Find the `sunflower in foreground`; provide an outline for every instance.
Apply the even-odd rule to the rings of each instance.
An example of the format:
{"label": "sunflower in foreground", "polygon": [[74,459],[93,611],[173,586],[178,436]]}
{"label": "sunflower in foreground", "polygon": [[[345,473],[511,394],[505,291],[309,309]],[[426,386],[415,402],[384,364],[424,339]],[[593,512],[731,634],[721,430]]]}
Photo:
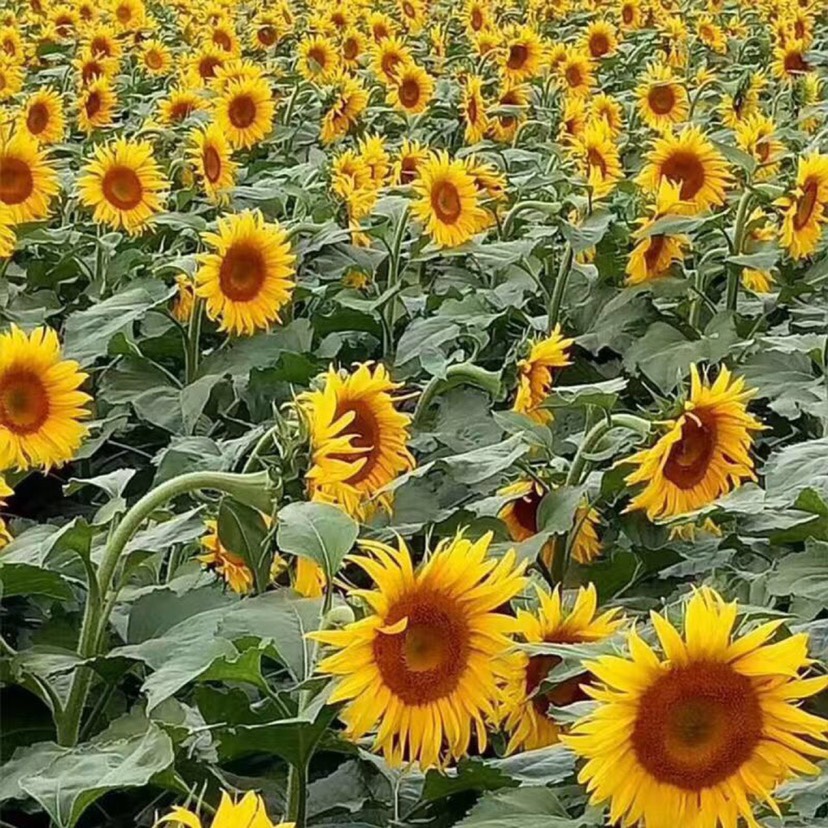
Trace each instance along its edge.
{"label": "sunflower in foreground", "polygon": [[17,224],[44,219],[49,215],[51,199],[58,193],[58,184],[56,172],[49,164],[44,152],[37,144],[20,131],[8,138],[0,134],[0,206],[5,205],[13,223]]}
{"label": "sunflower in foreground", "polygon": [[533,343],[528,357],[518,362],[518,388],[512,411],[524,414],[542,425],[552,420],[552,413],[540,407],[548,395],[552,385],[553,377],[552,369],[564,367],[572,363],[567,352],[575,340],[563,338],[560,329],[557,325],[551,336]]}
{"label": "sunflower in foreground", "polygon": [[669,518],[696,510],[711,503],[747,479],[755,479],[753,460],[750,455],[752,440],[751,432],[763,430],[762,424],[747,411],[747,402],[755,392],[745,389],[744,378],[733,379],[729,370],[723,366],[712,386],[706,378],[702,380],[695,365],[691,365],[691,392],[679,417],[666,423],[668,431],[651,447],[634,454],[625,461],[639,466],[625,478],[627,485],[645,483],[644,489],[631,500],[628,510],[645,510],[650,521]]}
{"label": "sunflower in foreground", "polygon": [[0,335],[0,469],[15,468],[22,470],[37,467],[48,469],[71,460],[81,443],[87,429],[79,422],[90,415],[86,407],[91,398],[79,389],[87,375],[81,372],[76,362],[61,359],[59,340],[54,330],[43,327],[37,328],[28,335],[13,325],[10,330]]}
{"label": "sunflower in foreground", "polygon": [[344,376],[332,368],[326,373],[323,388],[305,393],[298,398],[299,408],[309,427],[312,465],[306,475],[312,498],[337,503],[351,515],[363,519],[369,517],[377,507],[369,500],[376,496],[379,505],[390,511],[390,497],[378,491],[399,475],[414,468],[414,460],[407,448],[411,417],[396,410],[394,393],[400,386],[392,381],[384,366],[362,364],[352,373]]}
{"label": "sunflower in foreground", "polygon": [[[562,728],[548,713],[550,706],[560,707],[588,699],[585,688],[590,685],[591,677],[588,672],[570,677],[546,690],[540,686],[547,679],[555,681],[555,668],[563,661],[560,656],[548,653],[532,655],[524,651],[518,651],[511,656],[514,670],[504,691],[503,713],[505,730],[510,734],[507,753],[523,750],[535,750],[558,742]],[[611,609],[597,616],[597,593],[593,584],[579,589],[572,605],[565,608],[559,587],[551,595],[537,588],[539,606],[537,613],[518,609],[515,627],[517,635],[528,644],[578,644],[600,641],[612,636],[623,623],[623,618],[618,617],[619,609]]]}
{"label": "sunflower in foreground", "polygon": [[65,129],[65,121],[62,100],[58,92],[52,89],[46,89],[32,93],[26,101],[18,120],[19,130],[33,140],[43,145],[52,144],[62,140]]}
{"label": "sunflower in foreground", "polygon": [[16,235],[10,210],[3,205],[0,205],[0,260],[8,258],[13,254],[16,244]]}
{"label": "sunflower in foreground", "polygon": [[218,232],[201,234],[205,243],[214,248],[216,252],[201,254],[199,270],[196,274],[196,294],[206,301],[206,308],[209,318],[219,320],[219,330],[238,335],[250,335],[280,320],[280,311],[290,300],[294,289],[295,257],[292,253],[286,233],[279,225],[266,223],[260,212],[246,211],[218,219]]}
{"label": "sunflower in foreground", "polygon": [[192,145],[188,152],[189,158],[202,182],[207,199],[214,204],[223,204],[229,200],[229,191],[234,187],[237,165],[232,159],[230,146],[222,130],[215,123],[204,127],[195,129],[189,134]]}
{"label": "sunflower in foreground", "polygon": [[417,760],[424,770],[467,755],[474,729],[479,750],[486,750],[486,723],[496,717],[500,686],[509,673],[507,633],[513,628],[514,619],[498,611],[524,588],[523,565],[518,565],[513,550],[496,560],[487,554],[492,538],[491,532],[474,542],[459,535],[440,544],[424,563],[414,569],[409,551],[401,538],[398,549],[377,542],[363,542],[364,554],[352,558],[375,582],[377,589],[360,593],[373,612],[341,630],[311,633],[311,637],[340,651],[321,660],[320,671],[337,677],[329,703],[348,702],[342,713],[348,738],[358,740],[378,725],[373,748],[381,751],[391,766]]}
{"label": "sunflower in foreground", "polygon": [[[239,802],[234,802],[226,792],[222,791],[221,800],[211,822],[211,828],[294,828],[294,823],[273,824],[267,815],[265,803],[262,797],[252,791],[247,791]],[[202,828],[201,821],[196,812],[180,807],[174,807],[170,813],[159,819],[156,825],[164,823],[177,823],[188,828]]]}
{"label": "sunflower in foreground", "polygon": [[478,193],[474,181],[462,161],[450,159],[446,151],[438,151],[419,167],[419,176],[412,186],[417,199],[412,206],[412,213],[423,225],[435,244],[440,247],[456,247],[469,240],[486,226],[489,220],[486,211],[478,204]]}
{"label": "sunflower in foreground", "polygon": [[828,155],[812,154],[799,159],[795,191],[791,195],[778,200],[777,204],[785,209],[780,232],[780,241],[794,259],[800,259],[814,252],[822,236],[824,223],[828,222],[826,211],[828,203]]}
{"label": "sunflower in foreground", "polygon": [[131,235],[139,234],[148,228],[151,218],[162,210],[165,191],[168,184],[154,156],[152,144],[146,141],[119,138],[110,144],[98,146],[95,150],[93,159],[87,163],[78,181],[78,188],[81,202],[94,210],[93,217],[96,222],[118,229],[122,227]]}
{"label": "sunflower in foreground", "polygon": [[702,588],[691,597],[684,611],[684,636],[663,614],[650,614],[661,648],[653,649],[633,630],[629,637],[629,657],[603,656],[583,665],[602,684],[587,691],[599,704],[561,740],[587,761],[578,778],[587,785],[594,806],[609,801],[610,822],[627,826],[646,822],[647,828],[735,828],[742,818],[751,828],[760,826],[752,814],[751,800],[761,801],[781,816],[772,794],[778,784],[799,774],[820,773],[810,757],[826,757],[827,721],[802,710],[797,703],[827,688],[828,677],[805,677],[811,661],[807,656],[808,636],[801,632],[776,643],[767,644],[784,621],[774,620],[734,636],[738,604],[726,602],[711,588]]}
{"label": "sunflower in foreground", "polygon": [[686,204],[686,212],[695,214],[724,203],[726,190],[732,178],[724,158],[698,127],[691,127],[686,129],[677,136],[670,133],[656,140],[638,179],[640,185],[653,195],[657,194],[661,181],[665,179],[680,185],[680,200]]}
{"label": "sunflower in foreground", "polygon": [[228,84],[215,103],[215,122],[234,148],[249,148],[254,146],[271,132],[275,109],[275,105],[269,84],[266,80],[260,78],[233,81]]}

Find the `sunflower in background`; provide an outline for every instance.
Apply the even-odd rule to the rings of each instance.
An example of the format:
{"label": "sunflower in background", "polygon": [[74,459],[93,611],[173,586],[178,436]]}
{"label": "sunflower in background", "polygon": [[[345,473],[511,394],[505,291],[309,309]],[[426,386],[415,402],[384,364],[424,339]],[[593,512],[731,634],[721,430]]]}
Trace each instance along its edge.
{"label": "sunflower in background", "polygon": [[570,156],[574,158],[578,171],[586,180],[592,191],[594,197],[600,199],[610,195],[623,175],[619,153],[612,131],[604,120],[595,120],[588,123],[581,134],[574,139],[568,149]]}
{"label": "sunflower in background", "polygon": [[360,60],[367,51],[367,44],[366,39],[360,30],[354,27],[349,27],[343,33],[341,38],[340,53],[340,58],[343,66],[350,70],[358,69],[360,64]]}
{"label": "sunflower in background", "polygon": [[758,166],[753,177],[758,181],[764,181],[776,176],[779,171],[781,158],[786,151],[785,145],[776,137],[777,127],[773,119],[762,114],[751,115],[735,127],[735,136],[737,145],[756,160]]}
{"label": "sunflower in background", "polygon": [[320,138],[323,144],[328,144],[345,136],[356,124],[360,116],[367,107],[369,95],[359,79],[341,72],[333,82],[333,101],[323,118],[320,133]]}
{"label": "sunflower in background", "polygon": [[[555,680],[555,669],[562,661],[562,657],[552,654],[533,655],[519,650],[512,654],[513,671],[503,693],[502,715],[505,729],[510,736],[506,753],[542,748],[558,742],[563,728],[548,714],[550,706],[561,707],[590,698],[588,688],[593,687],[593,678],[588,672],[568,678],[547,690],[542,687],[544,680]],[[514,631],[519,639],[529,644],[578,644],[601,641],[612,637],[625,622],[618,609],[612,609],[597,615],[597,593],[593,584],[579,589],[571,606],[566,607],[559,588],[550,594],[536,587],[539,608],[534,612],[518,609]]]}
{"label": "sunflower in background", "polygon": [[208,200],[214,204],[226,204],[230,197],[230,191],[235,183],[237,165],[232,159],[231,148],[224,133],[215,123],[210,125],[193,129],[190,134],[191,145],[188,151],[188,156],[201,182]]}
{"label": "sunflower in background", "polygon": [[408,115],[418,115],[426,110],[434,93],[434,81],[426,71],[412,62],[407,64],[398,71],[394,79],[390,82],[386,100],[388,104]]}
{"label": "sunflower in background", "polygon": [[704,586],[685,604],[683,634],[662,614],[650,613],[659,645],[655,650],[632,629],[628,637],[629,656],[602,656],[584,665],[598,685],[589,693],[599,704],[560,739],[586,761],[578,777],[590,793],[592,806],[609,802],[609,821],[626,825],[644,819],[648,828],[669,828],[678,824],[704,828],[735,828],[740,821],[757,826],[750,800],[761,801],[779,813],[772,791],[782,782],[801,774],[820,773],[812,758],[826,756],[826,720],[802,710],[798,703],[826,689],[828,676],[808,677],[808,635],[800,632],[776,643],[768,643],[784,621],[779,619],[734,634],[739,608]]}
{"label": "sunflower in background", "polygon": [[618,42],[615,27],[608,20],[594,20],[589,23],[584,35],[584,48],[594,60],[613,56],[617,50]]}
{"label": "sunflower in background", "polygon": [[194,112],[206,110],[208,106],[207,102],[195,91],[184,88],[173,88],[165,99],[160,102],[158,108],[158,121],[162,124],[168,126],[175,126],[187,120]]}
{"label": "sunflower in background", "polygon": [[421,165],[429,160],[429,149],[416,141],[404,138],[396,159],[393,164],[391,179],[395,185],[407,185],[412,183],[417,179]]}
{"label": "sunflower in background", "polygon": [[132,235],[137,235],[148,229],[153,216],[162,211],[168,183],[154,157],[152,145],[146,141],[119,138],[109,144],[96,147],[92,160],[87,162],[78,181],[78,190],[81,203],[93,209],[93,219],[114,229],[122,228]]}
{"label": "sunflower in background", "polygon": [[796,187],[792,195],[780,199],[775,203],[784,209],[783,219],[780,230],[780,243],[789,253],[793,259],[798,260],[807,256],[814,252],[822,236],[825,224],[828,220],[828,155],[814,154],[799,158],[797,173]]}
{"label": "sunflower in background", "polygon": [[103,57],[95,54],[85,47],[72,62],[78,76],[78,82],[80,86],[87,86],[100,79],[107,79],[111,80],[118,74],[119,63],[116,59]]}
{"label": "sunflower in background", "polygon": [[464,80],[462,95],[461,110],[464,126],[464,140],[466,144],[472,145],[480,142],[489,128],[489,120],[487,115],[482,91],[483,79],[475,75],[470,75]]}
{"label": "sunflower in background", "polygon": [[192,315],[195,301],[195,284],[193,279],[188,275],[182,273],[176,276],[176,283],[177,291],[171,311],[174,318],[182,324],[188,323]]}
{"label": "sunflower in background", "polygon": [[526,112],[529,102],[529,91],[527,86],[522,84],[514,84],[505,80],[502,84],[495,103],[495,108],[503,108],[518,109],[518,112],[497,112],[490,118],[489,129],[492,139],[504,143],[512,143],[519,127],[526,119]]}
{"label": "sunflower in background", "polygon": [[532,79],[540,74],[544,60],[545,52],[543,42],[535,29],[527,25],[519,27],[515,26],[506,33],[505,37],[502,70],[506,79],[513,82],[520,82]]}
{"label": "sunflower in background", "polygon": [[0,179],[0,206],[5,206],[12,222],[16,224],[45,219],[49,215],[51,201],[59,190],[56,172],[52,167],[44,150],[22,132],[9,135],[0,130],[0,168],[2,172]]}
{"label": "sunflower in background", "polygon": [[45,89],[40,91],[32,93],[26,100],[17,121],[17,127],[20,132],[42,145],[48,145],[61,141],[65,131],[65,119],[63,109],[63,103],[59,93],[52,89]]}
{"label": "sunflower in background", "polygon": [[643,489],[633,497],[626,511],[643,510],[652,521],[670,518],[700,509],[740,485],[745,480],[755,480],[754,463],[750,455],[753,442],[752,432],[762,431],[764,427],[747,409],[747,402],[756,392],[745,388],[744,378],[733,378],[727,367],[722,367],[712,386],[707,378],[701,379],[697,366],[691,365],[691,390],[678,418],[665,421],[666,433],[651,447],[638,452],[624,461],[638,467],[624,479],[628,486],[644,484]]}
{"label": "sunflower in background", "polygon": [[674,79],[672,71],[669,66],[662,64],[654,64],[647,70],[636,90],[638,111],[643,121],[651,128],[662,133],[670,131],[672,127],[684,123],[689,115],[689,98],[685,87]]}
{"label": "sunflower in background", "polygon": [[556,65],[555,70],[559,84],[567,96],[586,99],[590,96],[595,85],[594,67],[589,54],[579,47],[566,47],[561,61]]}
{"label": "sunflower in background", "polygon": [[[247,791],[238,803],[232,800],[226,791],[222,791],[220,804],[213,817],[210,828],[279,828],[294,828],[294,823],[285,822],[277,824],[272,823],[267,814],[265,803],[261,796],[252,791]],[[200,820],[196,812],[180,807],[173,807],[170,813],[160,818],[157,824],[174,823],[191,828],[203,828]]]}
{"label": "sunflower in background", "polygon": [[98,129],[112,125],[118,103],[117,96],[109,81],[103,77],[82,88],[78,96],[78,108],[77,117],[78,127],[88,136]]}
{"label": "sunflower in background", "polygon": [[23,85],[24,74],[21,68],[15,64],[0,61],[0,101],[6,101],[16,96],[20,91]]}
{"label": "sunflower in background", "polygon": [[363,541],[364,554],[352,558],[374,581],[377,589],[361,591],[371,613],[341,630],[313,632],[308,636],[339,651],[321,660],[318,671],[336,676],[329,703],[347,702],[340,716],[346,724],[346,736],[356,741],[379,724],[372,749],[382,752],[390,766],[417,761],[422,771],[467,755],[474,731],[479,750],[486,750],[486,723],[496,718],[501,684],[508,676],[510,665],[506,656],[513,619],[499,611],[524,588],[523,568],[511,550],[496,561],[489,556],[490,533],[473,542],[460,535],[442,542],[416,570],[402,538],[397,549],[380,543]]}
{"label": "sunflower in background", "polygon": [[222,50],[211,44],[202,44],[198,50],[189,58],[187,72],[188,83],[194,87],[199,88],[209,85],[215,77],[218,69],[228,62],[229,56]]}
{"label": "sunflower in background", "polygon": [[592,97],[589,109],[589,115],[590,119],[603,122],[611,132],[613,138],[618,138],[624,130],[624,111],[622,105],[613,97],[605,93],[600,93]]}
{"label": "sunflower in background", "polygon": [[391,170],[391,159],[386,147],[386,139],[381,134],[366,134],[358,143],[359,157],[369,172],[369,180],[368,185],[373,189],[379,189],[387,183]]}
{"label": "sunflower in background", "polygon": [[318,83],[326,81],[332,78],[339,68],[339,57],[333,44],[327,38],[317,35],[304,37],[299,44],[297,69],[305,80]]}
{"label": "sunflower in background", "polygon": [[558,133],[558,139],[565,145],[570,145],[582,135],[586,127],[588,116],[586,101],[579,97],[567,97],[564,101]]}
{"label": "sunflower in background", "polygon": [[524,414],[539,424],[548,424],[553,418],[552,412],[541,407],[551,389],[553,381],[553,369],[566,367],[572,363],[568,352],[575,340],[563,337],[559,324],[548,337],[533,342],[527,358],[520,360],[517,365],[518,375],[518,387],[512,410]]}
{"label": "sunflower in background", "polygon": [[233,147],[249,149],[268,136],[272,129],[275,105],[270,87],[266,80],[261,78],[229,82],[215,102],[214,119]]}
{"label": "sunflower in background", "polygon": [[390,494],[380,494],[381,489],[398,476],[414,468],[414,460],[407,447],[411,417],[397,410],[398,397],[394,395],[401,385],[393,382],[384,366],[363,364],[347,375],[330,368],[324,378],[322,387],[304,393],[298,397],[298,410],[309,427],[312,466],[305,475],[312,499],[336,503],[352,516],[362,520],[369,518],[380,507],[390,512]]}
{"label": "sunflower in background", "polygon": [[291,299],[294,287],[295,262],[286,233],[279,225],[267,223],[260,212],[247,211],[218,219],[217,233],[202,233],[202,240],[216,251],[199,255],[200,266],[196,274],[196,295],[205,300],[209,318],[219,321],[219,330],[235,335],[251,335],[280,321],[280,311]]}
{"label": "sunflower in background", "polygon": [[391,36],[380,41],[374,50],[372,62],[372,70],[382,82],[386,84],[393,83],[398,72],[405,66],[413,61],[410,51],[401,37]]}
{"label": "sunflower in background", "polygon": [[75,361],[61,359],[60,345],[56,332],[50,328],[40,327],[27,334],[14,326],[0,335],[0,468],[25,470],[38,467],[47,470],[72,460],[87,431],[81,421],[89,416],[87,405],[91,398],[79,389],[87,377]]}

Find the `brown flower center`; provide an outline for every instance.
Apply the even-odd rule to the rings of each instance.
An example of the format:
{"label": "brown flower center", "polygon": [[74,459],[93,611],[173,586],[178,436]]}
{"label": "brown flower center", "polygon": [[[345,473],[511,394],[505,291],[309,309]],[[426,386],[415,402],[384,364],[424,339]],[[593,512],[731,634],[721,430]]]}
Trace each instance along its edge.
{"label": "brown flower center", "polygon": [[510,45],[507,63],[508,68],[512,70],[520,70],[528,60],[529,55],[529,51],[526,45],[518,43]]}
{"label": "brown flower center", "polygon": [[810,67],[801,52],[796,51],[792,51],[785,54],[784,61],[784,68],[789,73],[803,73],[809,71]]}
{"label": "brown flower center", "polygon": [[381,428],[370,405],[366,400],[353,399],[341,402],[337,407],[335,416],[336,420],[350,413],[354,415],[352,421],[344,428],[342,435],[351,437],[350,445],[361,450],[358,454],[332,455],[335,459],[348,463],[353,463],[359,460],[365,461],[361,467],[345,481],[352,485],[359,484],[368,478],[376,467],[381,455]]}
{"label": "brown flower center", "polygon": [[215,147],[209,145],[204,148],[202,159],[205,175],[208,180],[212,183],[216,182],[220,177],[222,168],[221,159],[219,154]]}
{"label": "brown flower center", "polygon": [[814,179],[808,178],[802,188],[802,195],[798,198],[796,212],[794,216],[793,223],[795,229],[800,230],[810,221],[817,207],[819,189],[818,182]]}
{"label": "brown flower center", "polygon": [[346,39],[343,44],[343,54],[346,60],[353,60],[357,58],[359,53],[359,45],[356,39],[351,37]]}
{"label": "brown flower center", "polygon": [[475,6],[472,11],[470,19],[471,27],[474,31],[478,31],[482,28],[484,21],[483,15],[479,7]]}
{"label": "brown flower center", "polygon": [[125,24],[131,20],[132,16],[132,10],[128,4],[119,4],[116,9],[116,17],[120,23]]}
{"label": "brown flower center", "polygon": [[277,41],[277,33],[275,27],[268,25],[266,25],[259,28],[258,33],[258,38],[261,43],[266,46],[271,46]]}
{"label": "brown flower center", "polygon": [[211,55],[202,58],[199,62],[198,67],[199,75],[204,81],[215,77],[216,69],[223,63],[220,59]]}
{"label": "brown flower center", "polygon": [[665,115],[671,113],[676,103],[676,95],[671,85],[667,84],[660,84],[651,88],[648,92],[648,103],[651,110],[658,115]]}
{"label": "brown flower center", "polygon": [[386,626],[390,627],[403,619],[407,619],[406,629],[396,634],[377,633],[372,650],[385,685],[405,703],[411,705],[423,705],[445,697],[454,691],[467,665],[470,631],[462,609],[448,596],[424,590],[419,590],[403,597],[392,607],[386,619]]}
{"label": "brown flower center", "polygon": [[583,82],[583,74],[579,65],[569,65],[565,71],[565,78],[569,86],[573,88],[579,87]]}
{"label": "brown flower center", "polygon": [[214,30],[212,38],[214,44],[215,44],[225,51],[232,51],[232,41],[229,35],[225,32],[221,30]]}
{"label": "brown flower center", "polygon": [[752,755],[762,736],[763,715],[750,678],[737,673],[727,664],[702,662],[672,669],[657,680],[641,697],[632,739],[633,748],[640,763],[659,782],[674,785],[684,790],[697,791],[716,785],[735,773]]}
{"label": "brown flower center", "polygon": [[81,74],[85,84],[89,84],[96,79],[104,75],[103,67],[96,61],[92,60],[93,61],[88,61],[83,65]]}
{"label": "brown flower center", "polygon": [[13,158],[0,158],[0,201],[10,205],[19,204],[25,201],[32,193],[34,189],[34,181],[31,169],[23,160]]}
{"label": "brown flower center", "polygon": [[625,4],[622,9],[622,19],[625,24],[630,24],[634,21],[635,12],[633,6],[629,4]]}
{"label": "brown flower center", "polygon": [[664,476],[681,489],[690,489],[702,481],[707,473],[717,442],[716,421],[703,411],[694,411],[685,415],[681,439],[672,446],[664,466]]}
{"label": "brown flower center", "polygon": [[38,431],[49,417],[50,409],[48,394],[40,378],[31,371],[20,370],[11,372],[0,378],[0,425],[17,435],[27,435]]}
{"label": "brown flower center", "polygon": [[606,160],[602,154],[595,148],[589,148],[587,154],[587,163],[590,168],[595,168],[599,170],[602,178],[606,178],[608,169]]}
{"label": "brown flower center", "polygon": [[318,72],[324,71],[327,65],[327,53],[322,47],[312,47],[308,53],[308,57],[311,62],[311,68]]}
{"label": "brown flower center", "polygon": [[190,100],[182,100],[174,103],[170,109],[170,120],[177,123],[186,119],[195,109],[195,104]]}
{"label": "brown flower center", "polygon": [[93,91],[88,96],[84,104],[85,111],[88,118],[93,118],[101,109],[101,96],[97,91]]}
{"label": "brown flower center", "polygon": [[229,119],[234,126],[239,129],[243,129],[248,127],[255,121],[257,109],[255,102],[249,95],[243,94],[233,98],[228,107],[228,115]]}
{"label": "brown flower center", "polygon": [[701,190],[705,182],[705,172],[703,164],[695,153],[684,150],[674,150],[665,160],[662,165],[662,174],[674,183],[680,184],[680,199],[685,200],[690,200]]}
{"label": "brown flower center", "polygon": [[126,211],[134,209],[141,203],[143,195],[143,186],[136,172],[131,168],[124,166],[115,166],[105,174],[102,184],[103,193],[108,202],[117,209]]}
{"label": "brown flower center", "polygon": [[610,46],[608,37],[602,32],[596,32],[591,35],[589,39],[589,49],[592,57],[598,58],[608,53]]}
{"label": "brown flower center", "polygon": [[34,135],[38,135],[44,131],[48,125],[49,121],[49,112],[47,107],[42,103],[37,102],[29,108],[26,119],[27,130]]}
{"label": "brown flower center", "polygon": [[434,211],[441,221],[448,224],[454,224],[458,219],[462,212],[462,207],[460,195],[455,185],[447,181],[441,181],[436,184],[433,189],[431,195],[431,204]]}
{"label": "brown flower center", "polygon": [[156,49],[148,50],[145,55],[145,62],[148,67],[153,70],[157,70],[161,68],[163,64],[163,60],[161,55]]}
{"label": "brown flower center", "polygon": [[399,87],[398,93],[400,101],[405,108],[412,108],[416,106],[420,99],[420,88],[418,82],[413,79],[406,79]]}
{"label": "brown flower center", "polygon": [[650,275],[661,275],[661,269],[658,268],[660,258],[665,244],[665,236],[661,234],[656,234],[650,237],[648,246],[644,254],[644,259],[647,270]]}
{"label": "brown flower center", "polygon": [[239,243],[231,246],[224,255],[220,268],[219,277],[220,287],[223,295],[232,301],[239,302],[249,302],[258,296],[266,278],[266,263],[260,249],[246,243]]}

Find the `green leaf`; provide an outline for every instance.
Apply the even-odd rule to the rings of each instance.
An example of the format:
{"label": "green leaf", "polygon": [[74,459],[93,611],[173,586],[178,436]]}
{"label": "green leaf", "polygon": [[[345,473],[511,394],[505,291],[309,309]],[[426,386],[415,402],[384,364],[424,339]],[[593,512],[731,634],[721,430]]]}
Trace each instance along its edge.
{"label": "green leaf", "polygon": [[0,597],[9,598],[18,595],[26,595],[31,596],[40,595],[59,600],[69,601],[73,595],[71,588],[61,575],[55,572],[25,563],[10,563],[0,562]]}
{"label": "green leaf", "polygon": [[574,526],[576,512],[583,499],[585,486],[560,486],[546,493],[539,506],[537,521],[539,530],[555,533],[566,533]]}
{"label": "green leaf", "polygon": [[567,223],[562,224],[563,235],[572,246],[573,253],[577,255],[598,244],[606,233],[614,217],[612,212],[605,208],[598,207],[578,225]]}
{"label": "green leaf", "polygon": [[223,497],[219,509],[217,527],[219,540],[224,547],[242,558],[253,572],[258,591],[262,591],[269,581],[271,553],[267,542],[268,528],[263,516],[260,512],[230,497]]}
{"label": "green leaf", "polygon": [[334,505],[321,503],[296,502],[283,507],[278,514],[277,544],[280,549],[312,560],[323,568],[329,581],[339,569],[345,557],[354,545],[358,535],[358,525],[343,511]]}
{"label": "green leaf", "polygon": [[533,817],[543,817],[543,824],[549,828],[568,828],[579,823],[568,820],[566,811],[553,791],[543,787],[524,787],[516,789],[507,789],[485,793],[465,818],[458,823],[459,826],[489,826],[493,828],[502,824],[512,824],[516,826],[531,825]]}
{"label": "green leaf", "polygon": [[792,506],[800,493],[806,488],[811,488],[821,496],[824,500],[828,500],[828,437],[790,445],[771,455],[764,469],[768,505],[777,508],[786,508]]}
{"label": "green leaf", "polygon": [[795,596],[815,601],[824,604],[828,601],[828,542],[810,540],[806,544],[806,551],[786,556],[779,561],[776,569],[767,579],[767,588],[770,594],[780,596]]}

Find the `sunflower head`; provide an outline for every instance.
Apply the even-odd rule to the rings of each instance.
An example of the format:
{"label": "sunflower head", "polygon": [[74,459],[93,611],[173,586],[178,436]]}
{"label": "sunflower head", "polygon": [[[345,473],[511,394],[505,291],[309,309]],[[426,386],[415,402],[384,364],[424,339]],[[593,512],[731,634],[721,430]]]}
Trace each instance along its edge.
{"label": "sunflower head", "polygon": [[263,78],[230,81],[226,85],[215,103],[215,121],[234,148],[251,148],[270,134],[275,110],[275,105],[269,83]]}
{"label": "sunflower head", "polygon": [[44,219],[49,215],[51,199],[58,193],[57,174],[49,163],[45,152],[36,142],[29,139],[23,131],[15,133],[10,137],[0,132],[0,206],[4,206],[13,223],[17,224]]}
{"label": "sunflower head", "polygon": [[552,418],[552,412],[540,407],[551,390],[553,379],[553,369],[565,367],[571,363],[568,351],[575,340],[565,338],[560,331],[561,327],[557,326],[550,336],[532,343],[528,356],[518,362],[518,387],[513,410],[526,415],[540,424],[549,423]]}
{"label": "sunflower head", "polygon": [[394,79],[389,85],[389,91],[387,97],[387,102],[399,110],[409,115],[414,115],[424,112],[428,106],[434,92],[434,82],[430,75],[422,68],[412,62],[407,64],[397,72]]}
{"label": "sunflower head", "polygon": [[59,93],[51,89],[46,89],[30,94],[18,119],[18,129],[33,140],[43,145],[53,144],[60,141],[63,137],[65,129],[65,121],[63,109],[63,103]]}
{"label": "sunflower head", "polygon": [[420,166],[429,159],[429,150],[416,141],[405,138],[401,146],[396,160],[393,165],[392,178],[393,182],[398,185],[407,185],[413,183],[418,178]]}
{"label": "sunflower head", "polygon": [[780,241],[794,259],[798,260],[813,253],[817,247],[822,236],[824,226],[828,219],[828,155],[814,153],[799,158],[797,171],[796,188],[792,195],[778,200],[777,205],[785,209],[780,232]]}
{"label": "sunflower head", "polygon": [[653,129],[663,133],[668,131],[675,125],[683,123],[689,114],[689,100],[686,88],[675,80],[671,69],[663,64],[655,64],[645,74],[636,91],[638,102],[638,110],[645,123]]}
{"label": "sunflower head", "polygon": [[[237,828],[237,826],[248,826],[248,828],[294,828],[294,823],[273,824],[267,815],[265,803],[261,796],[252,791],[247,791],[239,801],[234,802],[226,791],[222,791],[220,804],[213,817],[210,828]],[[169,823],[178,824],[192,828],[203,828],[200,820],[196,812],[180,807],[175,807],[167,814],[159,819],[157,824]]]}

